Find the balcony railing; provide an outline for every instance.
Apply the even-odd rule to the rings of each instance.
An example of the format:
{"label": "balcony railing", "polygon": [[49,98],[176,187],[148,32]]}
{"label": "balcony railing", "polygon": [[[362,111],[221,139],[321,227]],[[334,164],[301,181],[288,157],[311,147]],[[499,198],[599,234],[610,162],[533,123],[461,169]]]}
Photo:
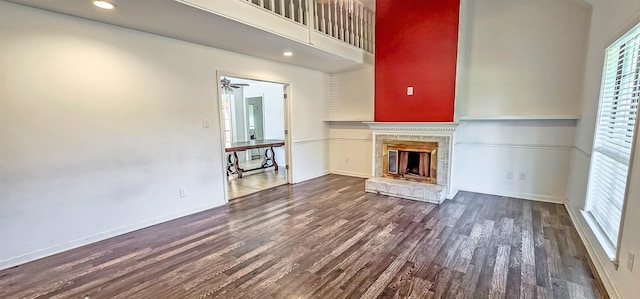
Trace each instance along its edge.
{"label": "balcony railing", "polygon": [[257,6],[288,19],[306,26],[313,26],[314,31],[315,30],[371,53],[374,53],[374,42],[375,12],[357,0],[240,0],[252,3]]}

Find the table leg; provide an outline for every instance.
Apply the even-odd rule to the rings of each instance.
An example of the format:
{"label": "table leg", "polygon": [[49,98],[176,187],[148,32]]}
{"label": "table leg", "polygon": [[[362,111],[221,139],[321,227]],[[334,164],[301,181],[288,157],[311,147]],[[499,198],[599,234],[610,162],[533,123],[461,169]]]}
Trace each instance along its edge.
{"label": "table leg", "polygon": [[238,153],[234,151],[234,152],[228,154],[227,157],[227,175],[236,174],[238,175],[238,178],[242,178],[242,173],[244,170],[239,165],[239,160],[237,154]]}
{"label": "table leg", "polygon": [[[272,146],[268,148],[266,148],[265,152],[265,156],[263,160],[262,167],[263,168],[274,166],[275,171],[278,171],[278,165],[275,159],[275,154]],[[271,162],[271,165],[268,163]]]}
{"label": "table leg", "polygon": [[236,163],[235,167],[237,171],[238,177],[238,178],[242,178],[242,173],[245,171],[239,165],[239,160],[237,154],[238,153],[234,151],[233,153]]}
{"label": "table leg", "polygon": [[236,173],[235,168],[234,170],[235,162],[233,159],[233,157],[232,153],[227,153],[227,168],[226,166],[227,172],[227,176],[231,175]]}

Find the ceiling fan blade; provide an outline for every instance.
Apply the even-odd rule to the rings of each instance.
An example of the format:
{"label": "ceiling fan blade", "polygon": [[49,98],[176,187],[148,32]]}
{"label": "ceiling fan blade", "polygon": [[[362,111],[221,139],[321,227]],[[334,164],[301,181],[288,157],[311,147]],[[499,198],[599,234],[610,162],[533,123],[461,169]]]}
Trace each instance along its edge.
{"label": "ceiling fan blade", "polygon": [[229,86],[233,87],[234,88],[238,88],[246,86],[249,86],[249,84],[230,84]]}
{"label": "ceiling fan blade", "polygon": [[231,83],[231,80],[225,77],[224,76],[221,80],[221,85],[222,87],[230,90],[232,88],[236,89],[245,86],[249,86],[249,84],[243,83]]}

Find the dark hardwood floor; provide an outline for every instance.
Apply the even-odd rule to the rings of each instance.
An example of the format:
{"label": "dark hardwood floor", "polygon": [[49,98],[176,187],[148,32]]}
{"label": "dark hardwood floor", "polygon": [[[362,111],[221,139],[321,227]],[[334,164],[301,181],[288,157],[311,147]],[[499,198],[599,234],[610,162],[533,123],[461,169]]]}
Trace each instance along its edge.
{"label": "dark hardwood floor", "polygon": [[99,242],[16,267],[0,271],[0,298],[171,298],[376,298],[606,298],[591,272],[585,251],[563,205],[463,192],[440,206],[368,193],[364,193],[364,179],[329,175],[293,186],[282,186],[230,201],[228,205]]}

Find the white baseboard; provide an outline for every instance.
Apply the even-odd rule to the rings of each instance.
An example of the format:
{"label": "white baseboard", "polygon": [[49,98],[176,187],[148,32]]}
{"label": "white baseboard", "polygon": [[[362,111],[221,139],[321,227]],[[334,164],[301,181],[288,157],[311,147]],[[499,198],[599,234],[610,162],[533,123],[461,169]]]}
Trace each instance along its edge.
{"label": "white baseboard", "polygon": [[348,176],[354,177],[367,178],[371,178],[371,174],[369,173],[352,172],[346,171],[337,170],[333,170],[329,173],[334,174]]}
{"label": "white baseboard", "polygon": [[24,254],[6,259],[0,261],[0,270],[6,269],[12,267],[69,250],[93,243],[116,236],[128,233],[137,230],[192,214],[216,207],[207,205],[156,218],[147,220],[139,223],[100,233],[84,238],[74,240],[60,244],[57,244],[46,248],[40,249]]}
{"label": "white baseboard", "polygon": [[524,199],[536,201],[547,202],[560,204],[564,204],[565,198],[556,197],[552,196],[537,194],[528,193],[510,192],[506,192],[497,190],[483,189],[479,189],[465,188],[463,187],[458,190],[460,191],[464,191],[478,193],[488,194],[500,196],[510,197]]}
{"label": "white baseboard", "polygon": [[458,189],[454,189],[456,190],[453,190],[447,195],[446,199],[452,199],[457,195],[460,190]]}
{"label": "white baseboard", "polygon": [[608,264],[612,263],[607,257],[606,253],[597,242],[595,235],[591,231],[581,213],[573,207],[569,201],[565,201],[564,204],[568,212],[572,222],[578,233],[578,234],[586,248],[590,258],[610,298],[615,299],[622,298],[620,292],[614,282],[607,269]]}
{"label": "white baseboard", "polygon": [[316,174],[304,177],[300,179],[298,179],[292,182],[294,184],[302,183],[303,182],[316,178],[326,175],[330,174],[330,171],[327,170]]}

